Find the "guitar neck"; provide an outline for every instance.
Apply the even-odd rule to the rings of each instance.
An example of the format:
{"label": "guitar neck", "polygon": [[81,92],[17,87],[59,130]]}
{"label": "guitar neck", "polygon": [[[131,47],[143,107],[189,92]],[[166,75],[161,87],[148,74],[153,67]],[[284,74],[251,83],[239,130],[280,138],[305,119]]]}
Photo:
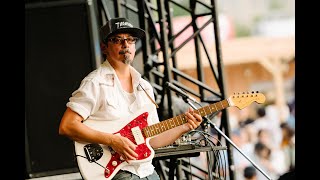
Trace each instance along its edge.
{"label": "guitar neck", "polygon": [[[156,135],[173,128],[181,125],[187,123],[187,118],[186,120],[185,114],[182,114],[169,119],[168,119],[156,124],[149,126],[146,127],[142,130],[146,138],[155,136]],[[193,111],[203,117],[204,116],[211,114],[226,108],[230,106],[227,100],[223,100],[216,103],[203,107]]]}

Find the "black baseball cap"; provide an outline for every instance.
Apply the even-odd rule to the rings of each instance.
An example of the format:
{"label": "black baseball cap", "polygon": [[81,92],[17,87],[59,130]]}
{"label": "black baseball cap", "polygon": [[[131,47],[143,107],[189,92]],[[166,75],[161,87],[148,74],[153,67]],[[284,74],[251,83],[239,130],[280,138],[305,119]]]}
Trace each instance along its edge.
{"label": "black baseball cap", "polygon": [[122,33],[128,33],[135,37],[141,38],[145,36],[145,31],[139,28],[135,27],[134,28],[132,24],[128,19],[120,17],[122,18],[114,18],[110,19],[107,23],[100,28],[100,34],[102,39],[104,43],[107,43],[107,39],[111,36],[115,34]]}

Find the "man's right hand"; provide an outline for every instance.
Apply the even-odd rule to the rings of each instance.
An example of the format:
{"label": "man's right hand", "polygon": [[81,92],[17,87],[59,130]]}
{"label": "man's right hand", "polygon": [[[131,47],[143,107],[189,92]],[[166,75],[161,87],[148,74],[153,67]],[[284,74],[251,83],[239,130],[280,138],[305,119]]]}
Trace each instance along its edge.
{"label": "man's right hand", "polygon": [[133,150],[135,150],[137,146],[131,141],[128,138],[117,135],[113,135],[112,138],[110,146],[111,146],[113,150],[117,152],[120,156],[122,156],[125,161],[129,163],[128,161],[131,160],[135,160],[138,156],[138,154]]}

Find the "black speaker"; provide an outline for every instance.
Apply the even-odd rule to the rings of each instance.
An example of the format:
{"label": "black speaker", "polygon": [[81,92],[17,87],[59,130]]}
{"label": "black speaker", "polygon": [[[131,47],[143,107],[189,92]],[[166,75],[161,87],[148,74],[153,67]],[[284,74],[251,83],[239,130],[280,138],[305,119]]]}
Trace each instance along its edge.
{"label": "black speaker", "polygon": [[25,174],[31,178],[77,171],[77,166],[74,153],[73,141],[58,134],[58,129],[61,118],[66,108],[66,104],[72,92],[79,86],[82,79],[90,72],[96,68],[96,60],[94,57],[92,38],[89,23],[89,13],[87,1],[57,1],[37,4],[26,4],[25,7],[25,160],[26,170]]}

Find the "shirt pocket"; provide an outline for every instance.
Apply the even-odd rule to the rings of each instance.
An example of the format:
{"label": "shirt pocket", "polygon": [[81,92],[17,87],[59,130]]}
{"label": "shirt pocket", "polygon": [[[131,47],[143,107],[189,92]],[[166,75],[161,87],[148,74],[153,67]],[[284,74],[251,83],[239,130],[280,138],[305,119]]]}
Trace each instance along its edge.
{"label": "shirt pocket", "polygon": [[104,113],[107,119],[110,120],[116,119],[120,117],[121,114],[119,98],[119,93],[115,90],[116,89],[112,86],[103,85],[103,91],[104,95],[102,97],[103,105],[101,108],[102,113]]}

